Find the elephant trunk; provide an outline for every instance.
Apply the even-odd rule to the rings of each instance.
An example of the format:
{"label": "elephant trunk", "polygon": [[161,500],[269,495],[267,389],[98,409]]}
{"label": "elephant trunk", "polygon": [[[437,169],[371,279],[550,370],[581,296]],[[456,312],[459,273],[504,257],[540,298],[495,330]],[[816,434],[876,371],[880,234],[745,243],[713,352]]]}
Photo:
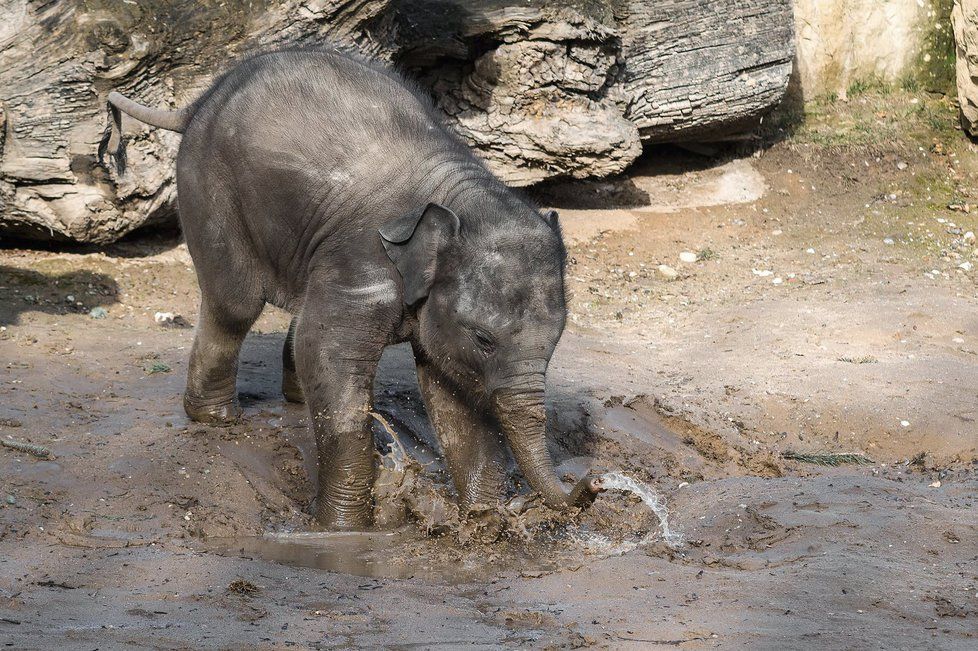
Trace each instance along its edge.
{"label": "elephant trunk", "polygon": [[498,389],[493,395],[493,408],[511,448],[516,461],[531,487],[541,495],[547,505],[558,510],[574,507],[584,507],[590,504],[598,493],[604,490],[599,479],[590,477],[583,478],[568,492],[556,474],[552,460],[546,446],[546,414],[544,404],[543,373],[537,379],[528,383],[524,380],[521,388]]}

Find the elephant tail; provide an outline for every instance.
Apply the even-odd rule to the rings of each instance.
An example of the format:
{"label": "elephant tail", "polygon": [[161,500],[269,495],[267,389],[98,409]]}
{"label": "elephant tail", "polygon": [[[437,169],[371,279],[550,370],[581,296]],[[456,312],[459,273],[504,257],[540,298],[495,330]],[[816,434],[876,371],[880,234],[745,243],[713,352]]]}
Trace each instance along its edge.
{"label": "elephant tail", "polygon": [[192,119],[195,107],[193,105],[172,111],[150,108],[137,103],[117,92],[110,92],[107,102],[107,124],[98,147],[98,160],[101,165],[105,165],[104,157],[107,152],[113,160],[117,171],[120,176],[125,173],[127,160],[125,138],[122,131],[122,112],[140,121],[152,126],[180,133],[184,132]]}

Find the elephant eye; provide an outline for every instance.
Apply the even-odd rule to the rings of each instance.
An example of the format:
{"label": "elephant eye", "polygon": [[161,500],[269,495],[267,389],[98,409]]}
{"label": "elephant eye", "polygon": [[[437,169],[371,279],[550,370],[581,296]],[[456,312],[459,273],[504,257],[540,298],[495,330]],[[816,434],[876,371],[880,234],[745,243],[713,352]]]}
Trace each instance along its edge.
{"label": "elephant eye", "polygon": [[496,344],[494,338],[489,334],[484,331],[476,329],[477,330],[473,330],[473,335],[480,350],[487,356],[493,354]]}

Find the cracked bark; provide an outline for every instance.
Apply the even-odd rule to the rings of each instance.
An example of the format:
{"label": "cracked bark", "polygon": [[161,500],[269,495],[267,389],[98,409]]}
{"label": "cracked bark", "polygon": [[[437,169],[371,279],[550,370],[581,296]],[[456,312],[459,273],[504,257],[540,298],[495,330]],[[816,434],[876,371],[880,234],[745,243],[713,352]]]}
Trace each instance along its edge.
{"label": "cracked bark", "polygon": [[780,101],[786,92],[794,55],[793,8],[788,0],[628,0],[624,27],[623,55],[628,64],[623,91],[629,101],[626,115],[639,129],[645,142],[679,142],[721,140],[742,134],[755,126],[761,116]]}
{"label": "cracked bark", "polygon": [[784,95],[793,51],[789,0],[571,0],[287,0],[283,2],[231,0],[171,0],[146,6],[98,0],[41,3],[28,0],[11,0],[0,6],[0,233],[44,239],[110,242],[138,228],[175,219],[174,161],[180,136],[127,121],[131,172],[122,179],[95,164],[94,154],[104,123],[104,99],[115,88],[144,104],[172,108],[188,104],[232,61],[254,51],[291,44],[338,43],[394,63],[430,90],[452,126],[511,185],[528,185],[552,177],[600,177],[621,172],[641,153],[641,142],[726,137],[745,128]]}

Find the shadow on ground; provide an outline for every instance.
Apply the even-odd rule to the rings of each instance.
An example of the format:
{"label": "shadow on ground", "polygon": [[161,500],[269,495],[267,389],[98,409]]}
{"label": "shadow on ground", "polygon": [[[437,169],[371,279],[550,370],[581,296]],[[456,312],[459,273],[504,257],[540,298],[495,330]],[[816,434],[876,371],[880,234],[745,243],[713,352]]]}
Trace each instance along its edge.
{"label": "shadow on ground", "polygon": [[641,157],[635,161],[626,174],[602,179],[545,181],[526,190],[527,195],[536,203],[558,209],[583,210],[600,210],[642,208],[652,205],[657,199],[633,180],[638,177],[678,176],[683,174],[708,171],[719,167],[733,159],[736,145],[726,144],[710,145],[705,144],[682,147],[670,145],[647,145]]}
{"label": "shadow on ground", "polygon": [[50,314],[66,314],[87,312],[95,307],[110,305],[118,301],[118,285],[115,279],[105,274],[86,270],[74,270],[61,273],[45,273],[32,270],[0,265],[0,325],[18,324],[22,313],[30,311],[38,311]]}

